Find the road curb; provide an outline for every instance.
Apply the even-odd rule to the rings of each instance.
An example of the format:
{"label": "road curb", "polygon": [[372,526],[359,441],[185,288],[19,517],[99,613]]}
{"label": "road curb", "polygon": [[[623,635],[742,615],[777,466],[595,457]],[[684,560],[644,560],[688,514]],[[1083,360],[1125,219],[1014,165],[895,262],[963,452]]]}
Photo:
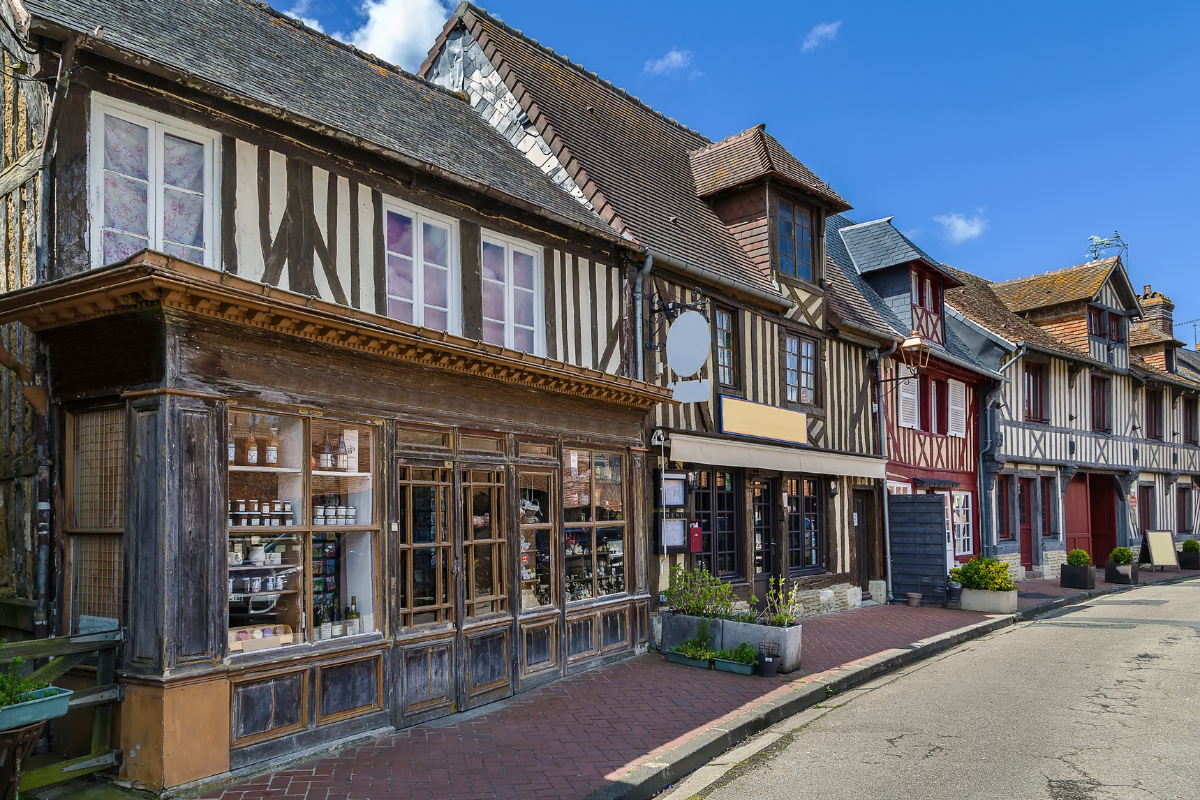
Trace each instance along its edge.
{"label": "road curb", "polygon": [[766,702],[761,706],[704,732],[676,747],[662,758],[640,765],[615,782],[588,796],[589,800],[647,800],[729,749],[776,723],[882,675],[923,660],[963,643],[1068,606],[1080,604],[1095,598],[1140,588],[1194,578],[1181,576],[1145,583],[1079,592],[1019,610],[1016,614],[996,617],[914,643],[886,656],[879,656],[854,666],[813,677],[811,683],[797,684],[793,692]]}

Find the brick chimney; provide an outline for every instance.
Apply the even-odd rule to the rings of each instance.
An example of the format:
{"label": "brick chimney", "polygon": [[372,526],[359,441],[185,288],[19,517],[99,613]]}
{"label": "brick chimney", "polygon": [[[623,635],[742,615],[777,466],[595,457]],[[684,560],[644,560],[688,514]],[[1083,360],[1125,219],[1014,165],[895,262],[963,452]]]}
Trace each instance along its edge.
{"label": "brick chimney", "polygon": [[1173,312],[1175,307],[1168,297],[1159,292],[1152,291],[1151,285],[1145,285],[1143,294],[1140,299],[1143,307],[1143,317],[1151,325],[1158,328],[1168,335],[1174,336],[1173,325]]}

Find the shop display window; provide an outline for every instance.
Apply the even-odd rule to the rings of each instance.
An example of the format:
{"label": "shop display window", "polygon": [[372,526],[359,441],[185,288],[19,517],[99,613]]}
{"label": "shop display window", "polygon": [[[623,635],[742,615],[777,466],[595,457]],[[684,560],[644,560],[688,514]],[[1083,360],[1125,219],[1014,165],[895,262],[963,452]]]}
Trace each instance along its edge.
{"label": "shop display window", "polygon": [[449,504],[452,474],[450,470],[400,466],[396,468],[397,488],[396,519],[391,526],[392,536],[398,547],[398,571],[400,579],[397,589],[401,627],[452,622],[454,597],[452,579],[453,543],[449,534]]}
{"label": "shop display window", "polygon": [[374,427],[241,410],[229,413],[227,453],[229,503],[228,520],[228,641],[230,652],[235,654],[377,631],[376,586],[379,529],[370,527],[375,520],[374,465]]}
{"label": "shop display window", "polygon": [[519,476],[520,482],[520,556],[521,610],[526,611],[554,605],[555,550],[553,543],[555,536],[553,514],[553,475],[548,473],[521,472]]}
{"label": "shop display window", "polygon": [[624,511],[625,493],[622,455],[617,454],[572,449],[564,451],[564,526],[565,596],[570,602],[626,592],[625,554],[626,550],[626,529]]}

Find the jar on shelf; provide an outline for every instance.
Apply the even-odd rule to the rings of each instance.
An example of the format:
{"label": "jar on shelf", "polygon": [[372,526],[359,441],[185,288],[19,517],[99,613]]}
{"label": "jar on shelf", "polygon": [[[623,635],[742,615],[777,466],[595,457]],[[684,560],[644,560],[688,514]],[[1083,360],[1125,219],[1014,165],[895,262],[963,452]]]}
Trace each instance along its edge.
{"label": "jar on shelf", "polygon": [[260,511],[260,501],[256,499],[248,500],[248,506],[247,511],[256,513]]}

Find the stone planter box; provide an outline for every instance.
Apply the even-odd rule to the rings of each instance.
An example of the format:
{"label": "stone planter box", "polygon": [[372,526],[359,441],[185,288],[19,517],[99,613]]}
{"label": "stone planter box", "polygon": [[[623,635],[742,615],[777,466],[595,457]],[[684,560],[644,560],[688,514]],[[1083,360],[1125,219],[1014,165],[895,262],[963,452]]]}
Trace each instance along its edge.
{"label": "stone planter box", "polygon": [[963,588],[961,602],[961,610],[1000,614],[1011,614],[1017,612],[1017,590],[1003,592],[983,590],[974,590]]}
{"label": "stone planter box", "polygon": [[713,658],[713,664],[716,670],[738,674],[753,675],[757,668],[757,664],[744,664],[740,662],[717,658]]}
{"label": "stone planter box", "polygon": [[679,645],[688,640],[693,639],[698,635],[700,624],[707,619],[709,626],[708,631],[710,638],[709,645],[710,649],[715,650],[725,649],[722,635],[723,627],[728,622],[718,619],[712,619],[669,612],[664,612],[661,617],[662,623],[661,648],[664,652],[668,652]]}
{"label": "stone planter box", "polygon": [[1200,570],[1200,551],[1195,551],[1189,552],[1181,550],[1178,554],[1179,565],[1181,569],[1196,570]]}
{"label": "stone planter box", "polygon": [[666,651],[666,659],[671,663],[676,663],[703,669],[710,669],[710,659],[698,659],[690,658],[671,650]]}
{"label": "stone planter box", "polygon": [[1065,588],[1088,589],[1094,589],[1096,584],[1096,569],[1094,565],[1082,566],[1074,566],[1063,564],[1060,569],[1060,586]]}
{"label": "stone planter box", "polygon": [[1138,565],[1135,558],[1135,562],[1130,564],[1116,564],[1110,561],[1105,564],[1105,581],[1109,583],[1120,584],[1136,584],[1138,581]]}
{"label": "stone planter box", "polygon": [[779,651],[779,661],[778,672],[786,673],[798,670],[801,665],[801,645],[802,625],[794,624],[786,628],[725,620],[722,623],[722,635],[724,643],[720,649],[735,649],[737,645],[746,642],[757,649],[764,641],[778,645]]}

